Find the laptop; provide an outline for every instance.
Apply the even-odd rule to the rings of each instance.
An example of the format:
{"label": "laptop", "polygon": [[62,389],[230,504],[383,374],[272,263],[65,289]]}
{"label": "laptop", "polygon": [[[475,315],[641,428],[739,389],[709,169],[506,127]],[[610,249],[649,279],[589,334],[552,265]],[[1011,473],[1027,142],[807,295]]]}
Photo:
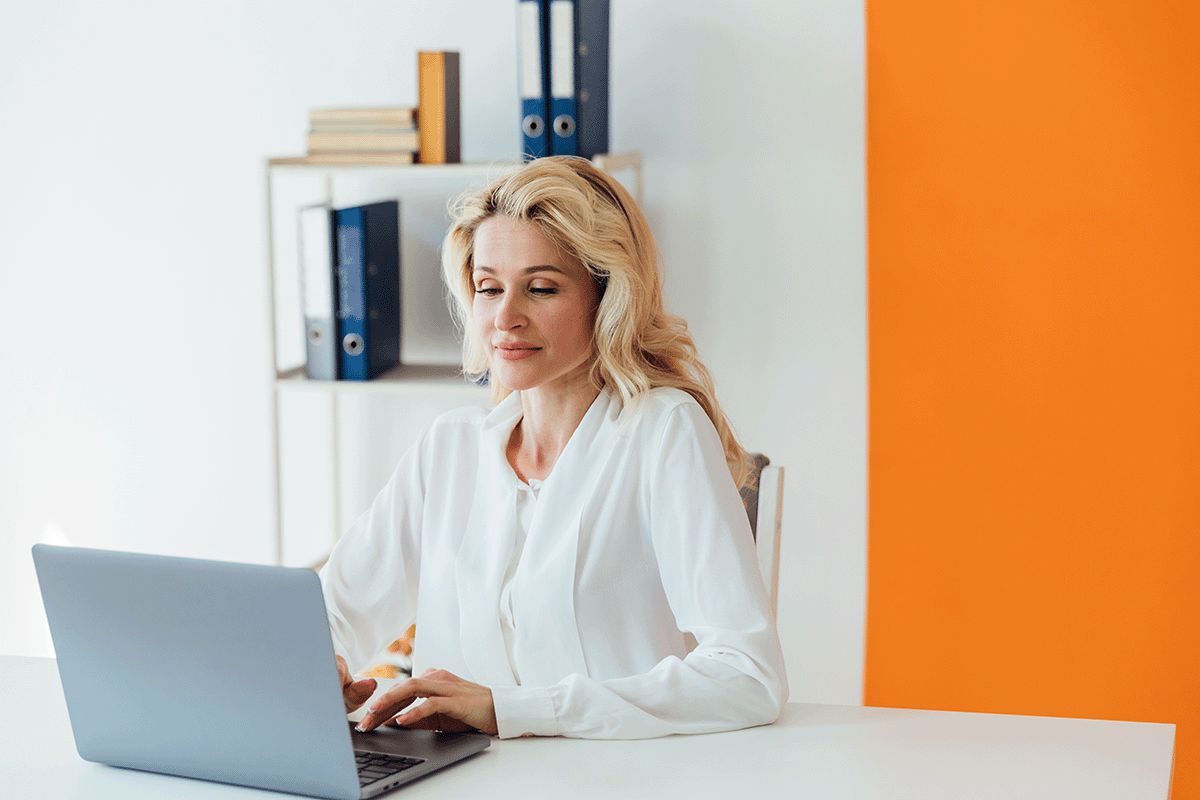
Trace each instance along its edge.
{"label": "laptop", "polygon": [[77,750],[83,759],[115,766],[340,800],[374,797],[487,749],[491,737],[481,733],[444,733],[384,726],[364,735],[347,720],[319,578],[309,570],[37,544],[32,551]]}

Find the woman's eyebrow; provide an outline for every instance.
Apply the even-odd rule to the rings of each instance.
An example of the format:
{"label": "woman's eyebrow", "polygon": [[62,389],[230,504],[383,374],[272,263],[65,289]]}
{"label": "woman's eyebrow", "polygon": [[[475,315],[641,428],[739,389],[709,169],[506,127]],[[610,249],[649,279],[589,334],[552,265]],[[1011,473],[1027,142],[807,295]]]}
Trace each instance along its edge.
{"label": "woman's eyebrow", "polygon": [[[522,274],[529,274],[542,271],[548,271],[557,272],[564,275],[569,275],[563,268],[547,264],[528,267],[522,270]],[[486,266],[476,266],[473,271],[497,274],[494,268]]]}

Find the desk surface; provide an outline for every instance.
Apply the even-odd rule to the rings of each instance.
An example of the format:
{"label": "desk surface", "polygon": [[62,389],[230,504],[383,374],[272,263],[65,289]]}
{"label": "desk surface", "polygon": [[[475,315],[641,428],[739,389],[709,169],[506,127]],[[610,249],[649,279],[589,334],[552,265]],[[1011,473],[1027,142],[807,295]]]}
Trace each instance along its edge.
{"label": "desk surface", "polygon": [[[404,800],[439,797],[508,798],[609,798],[640,797],[737,798],[749,790],[757,798],[973,798],[1165,800],[1168,796],[1175,725],[805,704],[790,704],[775,725],[728,733],[621,742],[544,738],[493,740],[492,747],[478,756],[383,797]],[[5,797],[222,799],[279,798],[281,794],[101,766],[80,760],[75,751],[54,660],[4,656],[0,658],[0,786]],[[187,709],[177,710],[185,722]]]}

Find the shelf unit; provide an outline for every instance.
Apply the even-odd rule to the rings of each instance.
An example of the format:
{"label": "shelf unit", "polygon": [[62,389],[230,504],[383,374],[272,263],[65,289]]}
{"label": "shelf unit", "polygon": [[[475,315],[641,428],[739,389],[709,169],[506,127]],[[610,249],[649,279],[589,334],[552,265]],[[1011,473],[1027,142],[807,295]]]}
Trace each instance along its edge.
{"label": "shelf unit", "polygon": [[[297,566],[318,566],[348,523],[342,509],[365,510],[373,493],[385,482],[396,457],[439,412],[461,405],[488,405],[488,390],[464,379],[459,368],[459,345],[444,298],[438,249],[449,222],[446,202],[458,192],[484,184],[520,166],[520,162],[424,165],[322,163],[305,157],[268,158],[266,165],[268,318],[270,329],[271,422],[276,563]],[[297,210],[308,205],[350,206],[390,198],[401,201],[401,365],[370,381],[315,381],[304,374],[304,331],[299,284]],[[372,410],[391,427],[391,451],[375,460],[375,470],[347,486],[344,470],[361,459],[347,459],[344,429],[353,422],[361,427],[359,439],[376,439],[368,418]],[[642,191],[642,158],[637,152],[596,155],[592,162],[620,179],[640,202]],[[288,498],[311,501],[309,509],[284,508]],[[308,482],[310,489],[287,489],[286,478]],[[309,436],[308,444],[292,448],[293,436]],[[289,469],[308,470],[307,478],[286,475]],[[304,413],[288,411],[286,403],[307,409]],[[389,447],[389,443],[372,441],[371,448]],[[327,491],[322,501],[317,484]]]}

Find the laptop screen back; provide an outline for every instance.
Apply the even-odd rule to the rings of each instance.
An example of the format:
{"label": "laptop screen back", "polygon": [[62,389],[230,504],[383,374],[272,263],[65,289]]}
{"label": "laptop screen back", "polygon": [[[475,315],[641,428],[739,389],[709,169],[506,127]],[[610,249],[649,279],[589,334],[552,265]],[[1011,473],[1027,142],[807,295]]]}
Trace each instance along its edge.
{"label": "laptop screen back", "polygon": [[360,792],[319,581],[309,570],[38,545],[33,554],[78,752],[85,759],[118,766],[327,797],[359,798]]}

